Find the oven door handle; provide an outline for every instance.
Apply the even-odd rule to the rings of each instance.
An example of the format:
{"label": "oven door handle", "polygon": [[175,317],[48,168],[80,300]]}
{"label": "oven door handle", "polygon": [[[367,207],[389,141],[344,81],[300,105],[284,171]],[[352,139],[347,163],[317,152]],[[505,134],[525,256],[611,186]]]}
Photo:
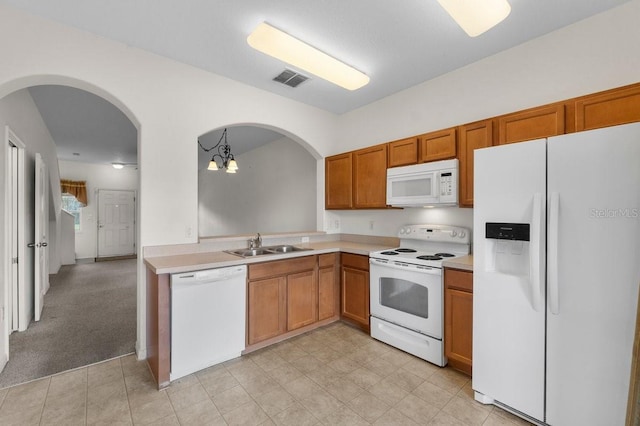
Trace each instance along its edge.
{"label": "oven door handle", "polygon": [[414,265],[401,262],[389,261],[381,260],[373,258],[370,258],[370,265],[385,268],[395,269],[399,270],[416,272],[435,275],[442,275],[442,272],[440,268],[429,267],[427,266]]}

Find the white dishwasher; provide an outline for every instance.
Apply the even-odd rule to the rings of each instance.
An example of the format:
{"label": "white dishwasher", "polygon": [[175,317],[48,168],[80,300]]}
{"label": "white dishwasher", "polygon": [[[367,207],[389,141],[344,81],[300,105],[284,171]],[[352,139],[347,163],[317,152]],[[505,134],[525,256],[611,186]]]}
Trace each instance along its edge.
{"label": "white dishwasher", "polygon": [[170,381],[219,363],[240,356],[245,347],[246,287],[247,265],[236,266],[171,275],[171,362]]}

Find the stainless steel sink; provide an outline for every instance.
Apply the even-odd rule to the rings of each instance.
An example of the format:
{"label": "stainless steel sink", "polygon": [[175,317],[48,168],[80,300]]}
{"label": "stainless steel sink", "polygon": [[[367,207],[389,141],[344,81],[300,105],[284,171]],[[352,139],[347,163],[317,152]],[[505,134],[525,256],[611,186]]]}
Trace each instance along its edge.
{"label": "stainless steel sink", "polygon": [[226,252],[235,255],[243,257],[250,257],[267,254],[271,254],[272,253],[266,251],[265,248],[250,249],[244,248],[246,249],[241,249],[225,251]]}
{"label": "stainless steel sink", "polygon": [[291,252],[300,251],[311,250],[307,248],[300,248],[295,246],[289,245],[279,245],[281,246],[276,246],[264,247],[264,249],[270,252],[279,253],[287,253]]}
{"label": "stainless steel sink", "polygon": [[224,251],[227,253],[243,257],[251,257],[263,255],[271,255],[311,250],[310,248],[304,248],[298,247],[291,245],[278,245],[276,246],[267,246],[254,249],[245,248],[241,249],[231,250]]}

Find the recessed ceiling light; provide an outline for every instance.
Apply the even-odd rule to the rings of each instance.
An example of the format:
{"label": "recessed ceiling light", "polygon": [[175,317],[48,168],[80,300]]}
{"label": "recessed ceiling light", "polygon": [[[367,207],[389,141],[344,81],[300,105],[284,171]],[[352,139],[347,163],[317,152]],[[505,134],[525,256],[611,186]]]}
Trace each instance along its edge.
{"label": "recessed ceiling light", "polygon": [[510,14],[511,8],[507,0],[437,0],[440,4],[466,33],[471,37],[475,37],[487,31],[505,19]]}
{"label": "recessed ceiling light", "polygon": [[370,80],[367,75],[286,33],[263,22],[248,36],[247,41],[249,45],[255,49],[335,84],[349,90],[356,90],[368,84]]}
{"label": "recessed ceiling light", "polygon": [[124,166],[124,164],[120,163],[112,163],[112,167],[115,169],[122,169]]}

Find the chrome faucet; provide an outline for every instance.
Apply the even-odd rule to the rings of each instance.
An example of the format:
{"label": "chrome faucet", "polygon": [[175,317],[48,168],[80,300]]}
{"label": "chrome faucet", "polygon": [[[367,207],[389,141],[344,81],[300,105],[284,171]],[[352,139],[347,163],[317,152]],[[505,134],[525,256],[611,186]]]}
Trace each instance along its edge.
{"label": "chrome faucet", "polygon": [[262,239],[260,233],[257,233],[255,237],[251,238],[248,241],[250,250],[251,249],[253,249],[260,248],[262,244]]}

